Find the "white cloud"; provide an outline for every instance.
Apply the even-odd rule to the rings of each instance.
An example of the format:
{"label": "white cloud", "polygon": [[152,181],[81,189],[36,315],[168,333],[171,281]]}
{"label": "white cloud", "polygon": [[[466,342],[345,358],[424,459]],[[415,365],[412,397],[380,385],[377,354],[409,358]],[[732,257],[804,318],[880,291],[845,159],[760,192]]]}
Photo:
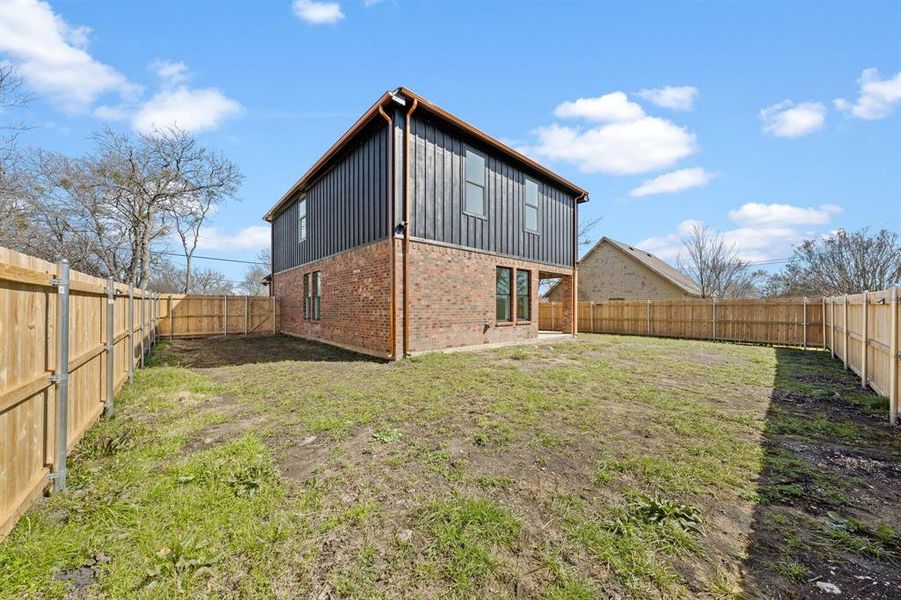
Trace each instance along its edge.
{"label": "white cloud", "polygon": [[842,208],[835,205],[825,204],[818,207],[802,207],[786,204],[779,204],[747,203],[736,210],[731,210],[728,214],[730,220],[745,225],[753,226],[772,225],[786,226],[807,225],[819,225],[828,223],[834,215],[842,212]]}
{"label": "white cloud", "polygon": [[227,97],[216,88],[191,89],[185,86],[181,86],[171,89],[163,89],[139,107],[130,120],[136,131],[147,133],[158,127],[174,126],[187,131],[198,132],[216,128],[225,120],[239,114],[242,110],[240,103]]}
{"label": "white cloud", "polygon": [[[736,225],[721,232],[726,243],[734,245],[741,259],[753,262],[785,257],[790,255],[793,247],[802,241],[817,236],[818,232],[810,227],[827,225],[842,209],[834,205],[822,205],[818,207],[805,207],[783,204],[749,203],[729,212],[729,219]],[[687,220],[680,223],[675,232],[660,236],[649,237],[637,243],[637,247],[648,250],[666,260],[675,261],[684,249],[682,241],[690,233],[693,225],[704,225],[701,221]]]}
{"label": "white cloud", "polygon": [[856,102],[852,105],[849,101],[837,98],[834,102],[836,108],[856,117],[870,120],[883,118],[891,115],[895,106],[901,102],[901,72],[896,73],[894,77],[887,79],[881,79],[877,68],[869,68],[864,70],[858,80],[859,86],[859,94]]}
{"label": "white cloud", "polygon": [[36,0],[4,0],[0,14],[0,50],[12,58],[24,80],[37,91],[57,102],[68,112],[84,112],[97,98],[112,93],[124,98],[134,97],[141,89],[113,68],[93,58],[87,50],[90,28],[71,26],[46,3]]}
{"label": "white cloud", "polygon": [[271,242],[269,226],[253,225],[244,228],[235,233],[226,233],[217,227],[204,228],[201,232],[198,243],[198,249],[213,250],[256,251],[268,248]]}
{"label": "white cloud", "polygon": [[345,18],[345,16],[337,2],[318,2],[311,0],[294,0],[292,7],[294,13],[297,17],[310,24],[316,25],[325,24],[334,24]]}
{"label": "white cloud", "polygon": [[792,101],[786,100],[782,102],[761,110],[760,117],[764,124],[763,131],[778,137],[792,138],[805,136],[822,128],[825,122],[826,108],[821,102],[806,102],[795,105]]}
{"label": "white cloud", "polygon": [[180,61],[158,60],[151,63],[150,68],[166,85],[176,85],[186,82],[189,78],[189,70],[186,64]]}
{"label": "white cloud", "polygon": [[692,86],[666,86],[661,88],[643,89],[636,94],[641,97],[659,106],[675,110],[684,111],[688,111],[692,109],[694,100],[698,92],[696,88]]}
{"label": "white cloud", "polygon": [[646,181],[628,193],[633,197],[641,197],[655,194],[679,192],[683,190],[706,185],[715,175],[701,167],[678,170],[663,174]]}
{"label": "white cloud", "polygon": [[528,150],[535,155],[574,163],[582,172],[600,172],[619,175],[643,173],[670,167],[679,160],[697,152],[696,135],[669,121],[655,117],[644,117],[634,121],[613,123],[584,130],[555,124],[537,129],[535,133],[538,137],[537,145]]}
{"label": "white cloud", "polygon": [[634,121],[640,119],[645,116],[644,110],[637,104],[628,100],[627,95],[619,90],[599,97],[589,98],[580,98],[574,101],[567,101],[557,106],[554,112],[556,116],[563,118],[583,118],[591,121],[602,122],[611,122]]}

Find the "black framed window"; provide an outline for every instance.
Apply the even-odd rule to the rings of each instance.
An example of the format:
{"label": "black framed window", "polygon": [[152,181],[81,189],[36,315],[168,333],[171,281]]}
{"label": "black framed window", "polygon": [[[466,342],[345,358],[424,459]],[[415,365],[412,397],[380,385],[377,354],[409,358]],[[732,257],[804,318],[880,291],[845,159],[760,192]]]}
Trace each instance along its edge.
{"label": "black framed window", "polygon": [[298,242],[306,241],[307,236],[307,213],[305,196],[302,196],[298,203]]}
{"label": "black framed window", "polygon": [[320,320],[321,287],[321,271],[317,271],[312,274],[312,286],[313,290],[312,301],[313,320]]}
{"label": "black framed window", "polygon": [[512,269],[504,267],[496,267],[496,320],[508,322],[512,320],[512,307],[511,303],[512,283]]}
{"label": "black framed window", "polygon": [[535,233],[538,233],[539,197],[539,190],[537,182],[526,178],[525,185],[524,210],[523,217],[523,226],[525,230]]}
{"label": "black framed window", "polygon": [[531,321],[530,302],[531,294],[530,278],[531,272],[526,270],[516,270],[516,301],[517,321]]}
{"label": "black framed window", "polygon": [[311,274],[309,273],[304,275],[303,285],[304,289],[304,319],[311,319],[312,294],[312,287],[310,284]]}
{"label": "black framed window", "polygon": [[485,158],[476,152],[467,148],[465,159],[465,185],[464,212],[478,216],[485,217],[485,182],[486,178],[485,167]]}

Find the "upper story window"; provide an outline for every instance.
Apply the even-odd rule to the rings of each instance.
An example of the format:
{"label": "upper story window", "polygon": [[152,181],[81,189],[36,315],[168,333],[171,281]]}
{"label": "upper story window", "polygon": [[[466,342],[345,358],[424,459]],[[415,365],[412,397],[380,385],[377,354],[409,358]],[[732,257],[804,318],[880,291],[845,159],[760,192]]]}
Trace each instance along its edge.
{"label": "upper story window", "polygon": [[298,203],[298,243],[307,239],[307,212],[305,196],[302,196]]}
{"label": "upper story window", "polygon": [[524,214],[523,219],[523,225],[525,230],[536,233],[538,232],[539,196],[538,183],[526,178],[525,183]]}
{"label": "upper story window", "polygon": [[484,217],[486,201],[485,198],[485,178],[486,180],[485,158],[481,155],[471,149],[467,148],[465,160],[465,183],[464,212],[472,215]]}

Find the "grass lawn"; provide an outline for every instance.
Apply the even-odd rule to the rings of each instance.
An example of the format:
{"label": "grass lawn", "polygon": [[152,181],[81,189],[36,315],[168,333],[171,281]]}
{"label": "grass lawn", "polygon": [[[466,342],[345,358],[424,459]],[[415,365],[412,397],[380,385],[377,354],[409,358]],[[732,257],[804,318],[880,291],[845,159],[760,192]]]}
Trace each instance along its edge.
{"label": "grass lawn", "polygon": [[117,415],[94,426],[70,458],[70,491],[47,498],[30,510],[0,548],[0,595],[7,597],[354,597],[513,597],[570,599],[604,597],[805,597],[818,594],[817,582],[838,584],[843,597],[901,597],[901,436],[886,425],[887,401],[859,389],[859,381],[823,352],[700,342],[584,334],[575,342],[472,353],[434,354],[389,364],[288,337],[210,339],[164,343],[117,400]]}

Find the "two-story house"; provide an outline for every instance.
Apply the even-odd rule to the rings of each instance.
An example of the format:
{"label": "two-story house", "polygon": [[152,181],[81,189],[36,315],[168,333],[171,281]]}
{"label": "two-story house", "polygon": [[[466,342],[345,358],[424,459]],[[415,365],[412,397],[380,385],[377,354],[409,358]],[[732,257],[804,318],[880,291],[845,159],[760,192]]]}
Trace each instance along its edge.
{"label": "two-story house", "polygon": [[272,293],[279,298],[281,331],[386,358],[439,349],[532,338],[538,335],[538,281],[543,278],[562,278],[559,290],[569,324],[566,333],[573,333],[577,251],[578,205],[588,199],[586,191],[403,87],[382,95],[264,216],[272,225]]}

